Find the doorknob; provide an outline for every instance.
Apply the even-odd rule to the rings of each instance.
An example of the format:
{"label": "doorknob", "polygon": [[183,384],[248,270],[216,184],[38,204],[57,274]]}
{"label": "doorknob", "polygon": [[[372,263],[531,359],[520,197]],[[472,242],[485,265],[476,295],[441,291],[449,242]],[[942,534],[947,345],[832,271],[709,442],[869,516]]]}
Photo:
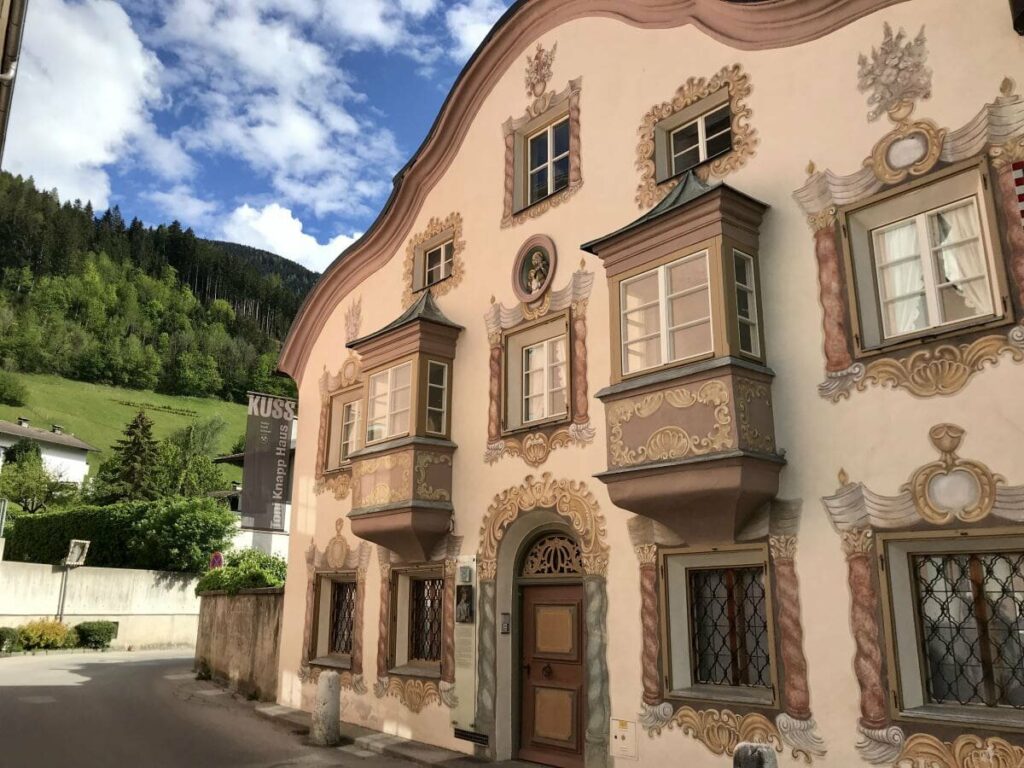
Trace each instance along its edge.
{"label": "doorknob", "polygon": [[552,676],[553,672],[552,668],[550,664],[546,664],[542,669],[542,674],[545,679],[549,679]]}

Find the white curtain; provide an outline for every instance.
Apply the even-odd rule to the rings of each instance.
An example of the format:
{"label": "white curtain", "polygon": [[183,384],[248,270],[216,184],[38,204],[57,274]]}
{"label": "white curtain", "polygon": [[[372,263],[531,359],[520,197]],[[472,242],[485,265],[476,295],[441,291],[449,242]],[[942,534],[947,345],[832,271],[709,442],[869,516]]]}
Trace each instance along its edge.
{"label": "white curtain", "polygon": [[[884,261],[879,271],[881,276],[883,298],[891,298],[916,293],[923,289],[922,266],[919,254],[917,229],[913,221],[884,232],[882,238]],[[885,307],[890,326],[889,335],[905,333],[915,329],[922,312],[927,313],[923,295],[890,303]],[[891,265],[895,261],[913,255],[919,256],[899,264]]]}
{"label": "white curtain", "polygon": [[[974,204],[968,204],[936,215],[937,245],[960,242],[961,244],[940,251],[945,273],[969,306],[978,314],[989,314],[992,310],[985,256],[977,229],[977,220]],[[969,279],[983,276],[983,279]]]}

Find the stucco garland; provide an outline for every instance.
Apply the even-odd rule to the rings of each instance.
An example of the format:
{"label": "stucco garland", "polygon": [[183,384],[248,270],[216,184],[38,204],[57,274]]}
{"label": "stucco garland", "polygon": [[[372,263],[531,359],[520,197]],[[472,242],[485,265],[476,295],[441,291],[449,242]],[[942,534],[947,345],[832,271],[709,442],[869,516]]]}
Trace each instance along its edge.
{"label": "stucco garland", "polygon": [[758,141],[756,130],[750,125],[751,110],[743,101],[751,92],[749,77],[738,64],[725,67],[710,78],[689,78],[676,92],[672,100],[654,105],[643,117],[640,124],[635,166],[641,175],[635,198],[638,207],[645,210],[660,202],[678,183],[680,179],[674,178],[658,183],[656,177],[656,147],[655,134],[657,124],[723,88],[728,88],[731,119],[732,150],[697,167],[696,173],[705,183],[710,177],[721,178],[740,168],[753,157]]}

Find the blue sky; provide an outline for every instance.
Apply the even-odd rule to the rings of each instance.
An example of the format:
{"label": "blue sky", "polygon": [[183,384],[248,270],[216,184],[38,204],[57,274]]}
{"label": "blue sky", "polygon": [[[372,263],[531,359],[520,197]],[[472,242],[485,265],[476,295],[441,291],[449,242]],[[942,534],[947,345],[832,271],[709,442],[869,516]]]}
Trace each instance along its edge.
{"label": "blue sky", "polygon": [[90,199],[98,210],[117,203],[127,219],[136,215],[149,225],[178,219],[201,235],[264,247],[319,271],[370,224],[390,192],[392,177],[421,143],[460,68],[511,0],[64,0],[31,0],[4,162],[5,169],[35,178],[39,187],[59,189],[62,199]]}

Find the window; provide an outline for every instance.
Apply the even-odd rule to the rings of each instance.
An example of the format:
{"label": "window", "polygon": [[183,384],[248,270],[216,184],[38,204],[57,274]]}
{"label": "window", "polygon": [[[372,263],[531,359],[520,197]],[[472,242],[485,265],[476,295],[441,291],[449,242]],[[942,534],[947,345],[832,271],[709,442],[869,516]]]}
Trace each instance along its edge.
{"label": "window", "polygon": [[411,375],[411,363],[407,362],[384,371],[371,375],[369,379],[366,440],[367,444],[409,433]]}
{"label": "window", "polygon": [[426,432],[434,434],[445,434],[447,421],[447,387],[448,365],[434,361],[428,361],[427,374]]}
{"label": "window", "polygon": [[625,281],[621,285],[621,328],[623,373],[631,373],[665,364],[694,358],[712,352],[711,312],[707,250],[688,256]]}
{"label": "window", "polygon": [[444,582],[442,578],[411,579],[410,588],[409,619],[409,662],[426,661],[439,662],[441,657],[442,613]]}
{"label": "window", "polygon": [[993,721],[1019,720],[1024,709],[1024,540],[993,537],[958,539],[887,540],[886,561],[890,563],[892,614],[890,625],[899,668],[901,706],[907,714],[925,717],[957,716],[957,712],[969,707],[973,718]]}
{"label": "window", "polygon": [[532,204],[567,187],[569,180],[569,119],[565,118],[530,136],[527,142],[527,152],[529,161],[528,174],[528,204]]}
{"label": "window", "polygon": [[423,262],[424,276],[422,287],[433,285],[451,276],[454,260],[454,243],[451,239],[444,243],[425,251]]}
{"label": "window", "polygon": [[759,338],[757,314],[757,298],[753,257],[734,249],[733,253],[736,291],[736,310],[738,325],[739,350],[755,356],[759,355]]}
{"label": "window", "polygon": [[570,397],[571,364],[568,358],[569,348],[569,315],[563,312],[544,321],[510,333],[505,337],[503,425],[506,431],[566,420],[570,417],[571,404]]}
{"label": "window", "polygon": [[731,149],[731,107],[727,103],[673,130],[670,135],[671,175],[677,175]]}
{"label": "window", "polygon": [[325,469],[329,470],[341,468],[357,448],[359,403],[351,399],[354,395],[350,392],[333,396],[331,403],[329,441]]}
{"label": "window", "polygon": [[764,548],[760,547],[718,552],[670,552],[664,555],[666,581],[667,662],[670,696],[712,698],[772,704],[774,697],[772,654],[771,609]]}
{"label": "window", "polygon": [[356,628],[356,607],[357,585],[351,576],[334,574],[320,576],[317,591],[317,604],[315,646],[311,651],[314,658],[327,664],[339,665],[347,668],[348,660],[352,653]]}
{"label": "window", "polygon": [[987,190],[987,177],[978,165],[965,169],[961,167],[927,183],[921,183],[856,209],[842,212],[844,243],[853,272],[858,348],[867,351],[922,336],[941,334],[997,319],[1003,308],[998,296],[1002,287],[996,270],[998,239],[991,217],[993,209]]}
{"label": "window", "polygon": [[523,377],[522,392],[523,424],[557,416],[564,416],[567,409],[567,388],[566,337],[562,335],[524,348],[522,365]]}

